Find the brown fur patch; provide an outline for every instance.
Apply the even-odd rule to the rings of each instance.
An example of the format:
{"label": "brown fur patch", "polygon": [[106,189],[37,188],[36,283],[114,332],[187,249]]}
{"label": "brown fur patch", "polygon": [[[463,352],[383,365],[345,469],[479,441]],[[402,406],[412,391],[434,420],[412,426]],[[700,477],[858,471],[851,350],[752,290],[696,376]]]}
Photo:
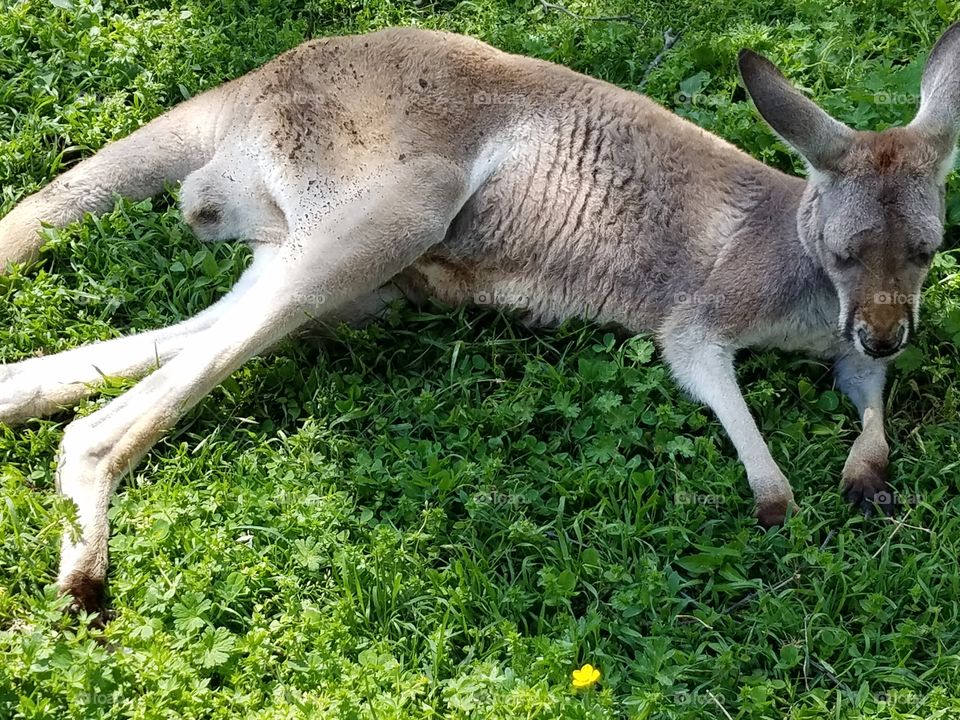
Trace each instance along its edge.
{"label": "brown fur patch", "polygon": [[[755,514],[760,525],[767,529],[783,525],[785,520],[788,509],[792,505],[789,500],[784,498],[770,501],[763,501],[758,503]],[[795,513],[798,509],[795,504],[792,506]]]}
{"label": "brown fur patch", "polygon": [[70,607],[71,612],[76,613],[82,611],[89,614],[98,613],[97,618],[93,624],[99,626],[103,626],[107,620],[105,583],[103,579],[93,578],[84,573],[75,573],[59,586],[61,593],[72,597],[73,601]]}
{"label": "brown fur patch", "polygon": [[[860,308],[860,316],[871,329],[871,334],[875,335],[877,340],[881,342],[894,341],[901,322],[909,311],[909,305],[879,302],[864,303]],[[883,295],[883,293],[874,293],[874,297]]]}
{"label": "brown fur patch", "polygon": [[891,128],[881,132],[860,132],[851,150],[840,160],[838,169],[842,172],[854,175],[888,176],[927,173],[933,170],[939,159],[939,155],[929,148],[917,134],[906,128]]}
{"label": "brown fur patch", "polygon": [[910,153],[911,148],[907,146],[915,143],[905,141],[906,136],[900,136],[881,133],[874,136],[873,149],[873,163],[876,170],[879,174],[891,174],[899,172],[903,168]]}

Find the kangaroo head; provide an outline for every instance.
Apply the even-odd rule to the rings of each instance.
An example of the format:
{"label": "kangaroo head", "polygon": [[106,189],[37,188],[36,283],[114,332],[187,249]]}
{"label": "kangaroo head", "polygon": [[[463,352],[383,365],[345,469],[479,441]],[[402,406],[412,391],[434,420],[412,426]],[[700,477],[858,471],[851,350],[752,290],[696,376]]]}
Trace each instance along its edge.
{"label": "kangaroo head", "polygon": [[861,352],[873,357],[892,356],[905,346],[917,320],[921,287],[942,237],[945,206],[945,179],[952,168],[960,125],[960,22],[948,29],[932,50],[922,77],[920,109],[909,126],[876,132],[858,132],[839,122],[798,92],[768,60],[748,50],[740,51],[739,64],[744,83],[765,121],[806,160],[809,180],[798,214],[798,232],[805,249],[821,266],[837,292],[840,306],[839,326],[842,333]]}

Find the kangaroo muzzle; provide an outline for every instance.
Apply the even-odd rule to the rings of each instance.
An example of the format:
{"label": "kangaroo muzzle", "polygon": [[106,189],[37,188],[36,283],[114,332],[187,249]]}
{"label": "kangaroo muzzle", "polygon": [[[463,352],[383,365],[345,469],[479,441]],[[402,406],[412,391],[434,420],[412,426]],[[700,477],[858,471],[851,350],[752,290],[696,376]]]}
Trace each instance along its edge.
{"label": "kangaroo muzzle", "polygon": [[882,358],[894,355],[904,348],[912,335],[912,315],[910,305],[903,303],[876,302],[855,309],[848,325],[851,329],[851,338],[858,350],[870,357]]}
{"label": "kangaroo muzzle", "polygon": [[857,330],[857,338],[864,353],[872,357],[880,358],[890,356],[896,353],[905,346],[908,332],[905,325],[901,325],[894,336],[885,333],[880,335],[874,334],[862,327]]}

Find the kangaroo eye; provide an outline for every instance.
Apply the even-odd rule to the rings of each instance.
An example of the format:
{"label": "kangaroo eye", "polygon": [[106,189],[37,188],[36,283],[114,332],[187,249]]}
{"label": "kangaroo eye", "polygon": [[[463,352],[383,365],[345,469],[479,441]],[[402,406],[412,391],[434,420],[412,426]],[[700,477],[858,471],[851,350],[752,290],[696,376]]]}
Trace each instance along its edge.
{"label": "kangaroo eye", "polygon": [[919,251],[913,256],[916,262],[921,265],[927,265],[931,263],[934,256],[934,252],[924,251]]}
{"label": "kangaroo eye", "polygon": [[843,269],[852,267],[856,262],[856,257],[852,255],[847,255],[834,252],[833,257],[834,262],[838,268]]}

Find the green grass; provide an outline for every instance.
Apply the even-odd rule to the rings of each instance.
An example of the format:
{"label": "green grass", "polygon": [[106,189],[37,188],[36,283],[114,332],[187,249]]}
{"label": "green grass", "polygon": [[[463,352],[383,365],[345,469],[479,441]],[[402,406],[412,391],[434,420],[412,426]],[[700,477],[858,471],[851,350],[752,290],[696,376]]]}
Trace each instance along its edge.
{"label": "green grass", "polygon": [[[803,508],[781,531],[763,533],[752,520],[750,493],[732,448],[713,416],[678,393],[647,338],[623,339],[584,324],[536,334],[491,311],[398,310],[385,323],[323,342],[299,342],[244,367],[186,418],[125,481],[112,509],[110,592],[117,617],[101,632],[70,620],[53,588],[61,519],[70,512],[54,490],[54,453],[69,415],[0,431],[0,718],[715,718],[951,718],[960,715],[960,379],[959,186],[952,184],[947,242],[928,285],[919,344],[900,359],[889,388],[888,423],[896,487],[911,503],[898,521],[859,518],[838,496],[839,474],[858,425],[822,363],[776,354],[746,355],[740,369],[749,402]],[[744,44],[767,54],[838,117],[858,127],[880,128],[912,117],[923,59],[938,35],[960,12],[953,2],[782,0],[569,3],[582,16],[634,14],[641,22],[583,22],[530,0],[398,3],[297,0],[8,2],[0,10],[0,214],[70,165],[182,99],[252,68],[308,37],[412,23],[467,32],[509,50],[546,58],[636,90],[668,27],[684,34],[643,86],[654,98],[778,167],[799,168],[738,89],[733,57]],[[247,260],[243,248],[202,246],[182,223],[171,194],[53,232],[40,264],[0,278],[0,360],[8,362],[183,319],[224,293]],[[586,661],[604,673],[597,692],[576,694],[570,672]]]}

